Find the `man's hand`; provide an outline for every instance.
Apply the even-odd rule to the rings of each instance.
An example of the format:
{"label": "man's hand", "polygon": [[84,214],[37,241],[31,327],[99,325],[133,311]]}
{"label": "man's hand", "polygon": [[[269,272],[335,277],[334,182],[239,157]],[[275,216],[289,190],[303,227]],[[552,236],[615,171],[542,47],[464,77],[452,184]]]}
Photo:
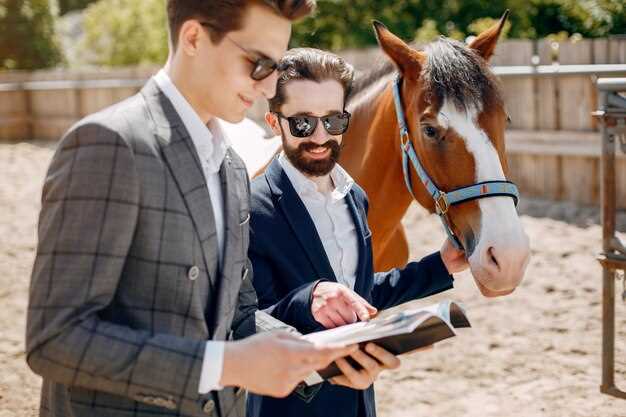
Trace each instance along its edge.
{"label": "man's hand", "polygon": [[452,243],[448,237],[444,243],[440,251],[443,262],[447,269],[449,274],[452,274],[464,271],[470,266],[465,256],[465,252],[456,248]]}
{"label": "man's hand", "polygon": [[240,341],[225,343],[223,369],[220,385],[242,387],[256,394],[278,397],[284,397],[290,394],[296,386],[314,371],[325,368],[332,362],[349,355],[359,349],[356,345],[345,347],[323,346],[317,346],[295,335],[281,331],[276,331],[258,334]]}
{"label": "man's hand", "polygon": [[343,374],[330,379],[331,383],[361,390],[366,389],[375,381],[380,373],[385,369],[397,369],[400,365],[400,361],[396,356],[382,348],[372,343],[368,343],[365,348],[366,353],[360,350],[358,350],[350,355],[364,368],[359,370],[354,369],[347,360],[341,358],[335,362]]}
{"label": "man's hand", "polygon": [[364,299],[356,293],[345,286],[335,282],[319,282],[314,289],[311,306],[311,310],[315,320],[327,328],[332,328],[356,322],[357,320],[366,321],[377,312],[376,308],[372,306]]}

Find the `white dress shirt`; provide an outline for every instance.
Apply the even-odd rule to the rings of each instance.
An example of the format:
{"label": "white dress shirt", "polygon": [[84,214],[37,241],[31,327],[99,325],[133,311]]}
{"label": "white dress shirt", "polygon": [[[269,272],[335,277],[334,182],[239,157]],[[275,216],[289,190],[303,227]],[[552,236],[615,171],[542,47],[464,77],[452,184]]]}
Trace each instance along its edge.
{"label": "white dress shirt", "polygon": [[324,194],[319,191],[316,183],[295,168],[283,152],[279,158],[279,162],[307,210],[312,219],[336,278],[338,282],[353,290],[356,277],[358,262],[358,240],[355,224],[345,198],[355,182],[338,163],[329,174],[335,188],[331,193]]}
{"label": "white dress shirt", "polygon": [[[216,227],[218,246],[218,260],[220,267],[223,263],[225,226],[224,221],[224,207],[221,183],[219,173],[220,167],[225,157],[229,144],[218,119],[213,118],[205,125],[198,115],[174,84],[163,68],[153,78],[161,90],[171,102],[186,128],[197,151],[208,187]],[[202,394],[223,388],[218,384],[222,376],[224,349],[224,341],[207,341],[204,356],[198,391]]]}

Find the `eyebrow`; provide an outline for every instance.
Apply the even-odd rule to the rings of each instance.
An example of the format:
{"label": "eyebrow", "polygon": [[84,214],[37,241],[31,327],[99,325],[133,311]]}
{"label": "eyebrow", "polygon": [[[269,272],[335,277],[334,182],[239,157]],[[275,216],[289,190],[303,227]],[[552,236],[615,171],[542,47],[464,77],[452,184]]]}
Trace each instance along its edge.
{"label": "eyebrow", "polygon": [[247,52],[252,55],[253,55],[257,58],[273,60],[273,61],[277,62],[280,60],[277,60],[271,57],[260,51],[252,49],[247,49]]}
{"label": "eyebrow", "polygon": [[254,49],[247,47],[242,46],[239,42],[240,41],[232,40],[241,49],[249,55],[253,55],[255,58],[274,60],[272,61],[278,62],[280,61],[280,57],[279,59],[275,59],[260,51],[256,49]]}
{"label": "eyebrow", "polygon": [[249,54],[252,55],[256,58],[264,59],[268,59],[273,61],[277,63],[279,63],[282,57],[277,58],[279,59],[274,58],[259,50],[246,47],[245,48],[241,47]]}
{"label": "eyebrow", "polygon": [[300,116],[323,117],[329,115],[340,114],[344,112],[341,110],[330,110],[327,112],[322,116],[317,116],[311,112],[305,111],[296,113],[289,117]]}

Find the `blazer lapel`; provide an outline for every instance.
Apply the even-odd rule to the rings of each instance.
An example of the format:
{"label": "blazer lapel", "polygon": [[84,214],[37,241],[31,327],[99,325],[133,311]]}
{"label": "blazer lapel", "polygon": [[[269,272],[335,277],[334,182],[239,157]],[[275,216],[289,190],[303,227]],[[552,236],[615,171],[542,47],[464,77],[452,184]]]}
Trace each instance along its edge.
{"label": "blazer lapel", "polygon": [[205,265],[211,281],[215,282],[218,258],[216,249],[218,245],[214,218],[206,181],[197,152],[185,127],[170,101],[160,90],[154,80],[150,80],[142,90],[142,93],[145,97],[155,125],[153,127],[161,145],[163,157],[182,195],[195,227],[196,232],[201,243]]}
{"label": "blazer lapel", "polygon": [[350,191],[346,196],[346,201],[356,228],[358,245],[358,263],[354,291],[363,296],[365,291],[367,280],[368,278],[364,276],[367,258],[370,255],[367,253],[366,236],[366,230],[368,230],[366,223],[367,219],[364,211],[359,208],[353,195],[353,191]]}
{"label": "blazer lapel", "polygon": [[241,283],[241,277],[247,256],[242,251],[244,237],[241,233],[248,233],[248,229],[241,226],[247,220],[240,217],[250,211],[242,205],[248,201],[248,194],[245,167],[237,165],[230,154],[234,151],[229,148],[219,172],[221,181],[224,204],[225,237],[223,262],[219,274],[221,278],[219,284],[217,303],[215,318],[216,338],[224,336],[228,329],[219,327],[220,324],[230,324]]}
{"label": "blazer lapel", "polygon": [[302,248],[311,262],[315,270],[318,275],[316,279],[322,278],[336,281],[336,277],[331,266],[320,238],[308,211],[279,163],[278,159],[274,159],[268,168],[266,174],[267,180],[281,210]]}

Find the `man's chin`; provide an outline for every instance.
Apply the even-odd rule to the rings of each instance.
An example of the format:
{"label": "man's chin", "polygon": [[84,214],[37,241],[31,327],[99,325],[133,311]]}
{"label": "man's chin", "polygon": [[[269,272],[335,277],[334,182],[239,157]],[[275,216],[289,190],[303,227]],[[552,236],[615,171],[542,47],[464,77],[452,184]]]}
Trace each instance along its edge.
{"label": "man's chin", "polygon": [[310,160],[306,165],[299,167],[302,171],[312,176],[321,177],[327,175],[331,172],[335,165],[335,162],[331,163],[327,160],[318,161],[320,160]]}
{"label": "man's chin", "polygon": [[233,112],[231,113],[222,115],[217,117],[229,123],[236,124],[242,122],[246,116],[246,112],[244,111],[240,113],[237,113]]}

